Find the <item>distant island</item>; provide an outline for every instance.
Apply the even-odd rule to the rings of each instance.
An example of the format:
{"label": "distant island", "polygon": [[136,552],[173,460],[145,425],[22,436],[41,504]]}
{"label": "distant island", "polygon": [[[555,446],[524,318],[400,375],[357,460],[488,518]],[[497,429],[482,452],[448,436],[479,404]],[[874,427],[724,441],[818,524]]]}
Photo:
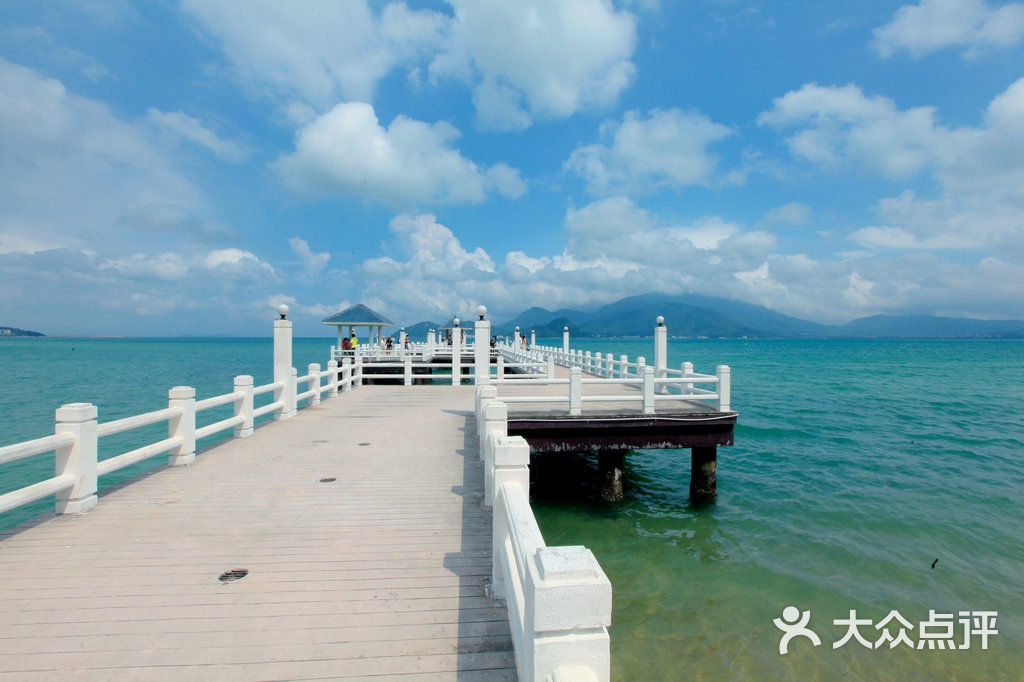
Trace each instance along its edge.
{"label": "distant island", "polygon": [[0,327],[0,338],[5,337],[43,337],[46,335],[38,332],[10,327]]}
{"label": "distant island", "polygon": [[[652,336],[656,317],[664,315],[670,336],[698,338],[921,338],[1024,339],[1024,321],[942,317],[933,315],[876,315],[855,319],[843,325],[826,325],[782,314],[765,307],[729,299],[691,294],[675,295],[650,293],[625,298],[591,311],[568,309],[549,310],[538,307],[529,308],[507,322],[492,325],[492,333],[500,336],[511,335],[517,325],[526,336],[533,330],[539,338],[559,338],[567,326],[573,338],[624,337]],[[423,338],[429,328],[439,329],[434,322],[421,322],[404,327],[412,338]],[[473,326],[470,319],[463,326]]]}

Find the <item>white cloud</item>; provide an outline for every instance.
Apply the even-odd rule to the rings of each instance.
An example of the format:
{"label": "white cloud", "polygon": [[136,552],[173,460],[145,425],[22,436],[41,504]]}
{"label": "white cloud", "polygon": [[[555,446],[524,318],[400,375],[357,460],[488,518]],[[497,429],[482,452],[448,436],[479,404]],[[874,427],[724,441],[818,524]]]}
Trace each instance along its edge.
{"label": "white cloud", "polygon": [[873,46],[882,57],[889,57],[903,49],[915,58],[948,47],[963,48],[965,56],[973,56],[987,49],[1010,47],[1024,39],[1024,3],[1016,2],[993,6],[983,0],[922,0],[916,5],[905,5],[899,9],[889,23],[874,30]]}
{"label": "white cloud", "polygon": [[288,240],[289,245],[294,252],[302,259],[302,270],[300,277],[308,281],[312,281],[316,279],[325,268],[331,256],[330,252],[313,253],[306,241],[296,236]]}
{"label": "white cloud", "polygon": [[286,98],[298,98],[323,110],[342,99],[371,100],[377,82],[396,66],[438,46],[447,20],[442,14],[429,11],[411,11],[405,3],[391,2],[377,15],[365,0],[342,0],[328,3],[306,0],[283,3],[272,0],[225,0],[213,3],[196,0],[183,0],[183,8],[195,17],[203,28],[219,40],[224,53],[238,77],[254,89],[269,88],[274,95]]}
{"label": "white cloud", "polygon": [[934,159],[935,147],[947,131],[936,125],[934,120],[935,108],[922,106],[901,112],[892,100],[880,96],[868,97],[856,86],[828,87],[811,83],[774,100],[772,109],[758,116],[758,123],[782,129],[798,128],[787,141],[793,154],[809,161],[834,168],[850,161],[891,178],[904,178],[914,175]]}
{"label": "white cloud", "polygon": [[460,134],[458,130],[444,122],[430,124],[398,115],[386,129],[379,122],[372,106],[366,103],[352,102],[339,104],[297,132],[294,152],[277,160],[274,165],[288,186],[298,194],[325,196],[340,194],[365,198],[400,207],[423,203],[441,204],[482,201],[489,191],[497,191],[514,198],[526,191],[517,171],[502,163],[484,171],[453,147]]}
{"label": "white cloud", "polygon": [[601,125],[600,133],[606,144],[590,144],[576,149],[564,166],[587,181],[589,192],[596,194],[652,190],[663,187],[680,187],[690,185],[710,185],[716,178],[718,157],[708,153],[708,146],[733,134],[730,129],[709,119],[701,113],[672,110],[651,110],[646,118],[635,111],[627,112],[621,122],[607,121]]}
{"label": "white cloud", "polygon": [[616,10],[608,0],[568,0],[556,3],[545,0],[496,0],[488,3],[475,0],[448,0],[455,13],[444,52],[434,59],[429,70],[432,78],[454,77],[467,81],[473,88],[479,126],[486,129],[523,130],[536,119],[561,119],[583,109],[604,107],[614,103],[632,79],[635,68],[630,59],[636,43],[636,18],[629,12]]}
{"label": "white cloud", "polygon": [[761,123],[798,130],[789,140],[793,154],[835,171],[849,165],[878,172],[891,179],[907,179],[928,170],[938,186],[938,196],[925,199],[910,189],[880,201],[876,210],[882,222],[855,230],[851,236],[857,242],[883,249],[987,249],[1016,258],[1024,254],[1024,77],[994,98],[987,109],[983,126],[948,129],[935,123],[935,109],[926,106],[901,112],[890,100],[879,97],[868,98],[857,87],[830,88],[809,84],[776,100],[772,109],[759,117]]}
{"label": "white cloud", "polygon": [[812,209],[804,204],[797,202],[791,202],[771,210],[765,215],[765,222],[770,225],[792,225],[794,226],[805,225],[811,222],[813,215]]}
{"label": "white cloud", "polygon": [[181,112],[164,112],[151,107],[147,112],[147,119],[158,128],[206,149],[222,159],[235,163],[240,163],[248,157],[250,152],[248,146],[237,140],[227,140],[219,138],[214,132],[202,125],[200,121]]}
{"label": "white cloud", "polygon": [[[118,237],[128,230],[166,241],[230,235],[230,228],[217,226],[204,216],[209,212],[202,191],[176,169],[147,124],[122,120],[97,101],[70,93],[60,81],[42,76],[31,69],[0,59],[0,180],[0,234],[4,235],[2,248],[36,250],[40,247],[102,248],[123,252],[128,244]],[[176,233],[164,228],[173,223],[182,228]]]}

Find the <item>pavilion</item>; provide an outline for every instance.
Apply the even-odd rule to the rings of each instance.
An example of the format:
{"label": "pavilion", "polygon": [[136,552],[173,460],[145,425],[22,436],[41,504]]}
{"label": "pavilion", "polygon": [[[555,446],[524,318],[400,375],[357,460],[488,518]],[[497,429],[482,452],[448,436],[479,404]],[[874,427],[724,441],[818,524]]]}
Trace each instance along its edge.
{"label": "pavilion", "polygon": [[[321,320],[324,324],[337,326],[338,347],[341,347],[343,338],[351,337],[355,328],[364,326],[368,328],[368,341],[370,345],[379,345],[382,335],[382,327],[394,325],[394,323],[361,303]],[[347,326],[347,334],[343,334],[342,328]]]}

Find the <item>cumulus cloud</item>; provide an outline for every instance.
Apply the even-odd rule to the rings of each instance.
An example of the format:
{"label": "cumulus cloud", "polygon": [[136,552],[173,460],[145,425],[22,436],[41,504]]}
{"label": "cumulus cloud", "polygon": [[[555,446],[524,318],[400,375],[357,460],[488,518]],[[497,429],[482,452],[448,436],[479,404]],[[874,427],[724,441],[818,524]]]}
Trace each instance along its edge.
{"label": "cumulus cloud", "polygon": [[856,86],[828,87],[808,84],[775,100],[773,108],[759,116],[759,123],[796,131],[787,139],[794,155],[835,171],[851,165],[898,181],[929,172],[940,188],[937,198],[920,197],[912,189],[880,201],[876,210],[881,223],[860,228],[850,235],[859,243],[880,248],[929,249],[992,249],[1018,258],[1024,251],[1024,140],[1024,79],[1020,79],[994,98],[987,109],[983,126],[950,128],[937,124],[933,107],[920,107],[901,112],[890,99],[866,96]]}
{"label": "cumulus cloud", "polygon": [[635,111],[627,112],[622,121],[606,121],[601,125],[600,134],[606,143],[585,145],[575,150],[566,163],[565,168],[586,180],[590,192],[596,194],[643,191],[665,187],[680,187],[690,185],[709,185],[715,179],[718,157],[709,153],[708,146],[729,136],[733,131],[725,126],[714,122],[699,112],[654,109],[645,117]]}
{"label": "cumulus cloud", "polygon": [[423,203],[441,204],[482,201],[491,190],[516,199],[525,192],[525,186],[515,169],[501,163],[484,170],[464,156],[453,146],[460,133],[446,121],[430,124],[398,115],[386,129],[379,121],[372,106],[361,102],[340,103],[297,132],[294,152],[277,160],[274,166],[285,182],[296,193],[317,196],[346,195],[360,197],[399,207]]}
{"label": "cumulus cloud", "polygon": [[237,140],[228,140],[219,138],[215,133],[203,125],[200,121],[181,112],[164,112],[151,107],[147,112],[147,119],[156,127],[179,138],[190,142],[208,150],[220,158],[235,163],[240,163],[248,157],[250,152],[248,146]]}
{"label": "cumulus cloud", "polygon": [[70,93],[60,81],[43,76],[28,68],[0,59],[0,183],[5,189],[0,195],[0,250],[35,251],[57,247],[93,248],[102,243],[107,250],[122,250],[126,244],[115,236],[129,229],[170,240],[172,231],[165,228],[172,222],[181,228],[172,238],[205,239],[230,233],[230,228],[218,226],[206,217],[208,210],[202,191],[174,167],[171,157],[145,123],[121,120],[100,102]]}
{"label": "cumulus cloud", "polygon": [[892,100],[881,96],[867,97],[857,86],[829,87],[811,83],[774,100],[772,109],[758,116],[758,123],[782,129],[798,129],[786,140],[793,154],[812,162],[835,168],[844,163],[856,163],[891,178],[906,178],[918,172],[933,159],[935,146],[946,131],[935,124],[935,108],[919,107],[904,111],[899,110]]}
{"label": "cumulus cloud", "polygon": [[302,269],[299,277],[310,282],[316,279],[325,268],[331,256],[330,252],[315,253],[311,250],[307,242],[297,236],[288,239],[289,246],[302,260]]}
{"label": "cumulus cloud", "polygon": [[327,3],[310,0],[298,0],[284,4],[273,0],[229,0],[213,3],[196,0],[184,0],[182,5],[206,31],[216,37],[235,74],[253,89],[268,91],[277,97],[296,98],[324,110],[339,100],[370,100],[377,82],[397,66],[417,56],[437,49],[447,23],[445,15],[430,11],[413,11],[403,2],[390,2],[377,14],[365,0],[343,0]]}
{"label": "cumulus cloud", "polygon": [[889,57],[903,49],[915,58],[931,52],[950,47],[962,48],[966,56],[973,56],[985,50],[1010,47],[1024,39],[1024,3],[1013,2],[994,7],[984,0],[923,0],[915,5],[905,5],[897,10],[891,21],[874,30],[873,46],[882,57]]}
{"label": "cumulus cloud", "polygon": [[632,80],[635,68],[630,59],[636,43],[636,18],[629,12],[616,10],[608,0],[571,0],[556,3],[545,0],[498,0],[490,3],[473,0],[448,0],[455,12],[443,52],[434,59],[429,68],[431,78],[457,78],[471,84],[479,126],[485,129],[504,130],[523,130],[536,119],[562,119],[584,109],[605,107],[613,103]]}

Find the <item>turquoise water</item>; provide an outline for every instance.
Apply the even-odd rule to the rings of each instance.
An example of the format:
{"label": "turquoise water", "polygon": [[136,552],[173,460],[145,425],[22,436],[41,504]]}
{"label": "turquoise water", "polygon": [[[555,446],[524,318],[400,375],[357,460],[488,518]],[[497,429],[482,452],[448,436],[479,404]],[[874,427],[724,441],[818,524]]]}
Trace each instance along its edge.
{"label": "turquoise water", "polygon": [[[733,408],[741,412],[734,447],[718,449],[718,503],[698,509],[688,506],[689,452],[644,450],[627,456],[625,501],[611,505],[596,501],[592,462],[582,457],[535,462],[534,507],[548,544],[581,544],[591,548],[614,585],[612,642],[615,679],[844,679],[871,680],[1024,679],[1024,428],[1020,407],[1024,398],[1024,341],[765,341],[670,339],[670,365],[692,360],[698,371],[712,374],[717,363],[732,366]],[[271,380],[271,339],[5,339],[0,345],[0,445],[53,433],[53,409],[65,402],[96,402],[101,422],[164,407],[170,386],[193,385],[201,398],[228,392],[235,374],[252,373],[258,385]],[[972,650],[865,649],[854,641],[833,650],[847,628],[832,624],[852,610],[876,623],[894,609],[915,626],[934,611],[997,611],[997,630],[985,652],[975,636]],[[811,613],[809,627],[821,637],[821,647],[796,638],[785,657],[777,653],[781,633],[772,623],[789,604]],[[52,454],[0,467],[0,493],[23,484],[25,476],[52,470]],[[587,350],[653,357],[650,340],[588,340],[575,346]],[[325,362],[331,339],[296,339],[293,360],[301,375],[308,362]],[[53,507],[44,502],[0,516],[0,529]],[[112,453],[131,449],[128,440],[104,445]],[[860,628],[872,642],[881,634],[872,626]]]}
{"label": "turquoise water", "polygon": [[[699,510],[688,506],[689,451],[638,451],[627,456],[625,501],[616,505],[595,503],[589,461],[576,468],[548,465],[558,475],[534,486],[534,507],[548,544],[582,544],[592,549],[614,585],[612,648],[615,679],[882,679],[1024,679],[1024,384],[1024,343],[997,341],[897,341],[669,340],[669,365],[693,360],[698,371],[712,374],[717,363],[732,366],[733,408],[740,412],[734,447],[718,449],[718,503]],[[976,636],[971,650],[867,649],[852,641],[833,650],[848,629],[831,621],[848,618],[850,609],[878,624],[893,608],[916,627],[930,612],[998,611],[997,630],[985,652]],[[811,613],[810,627],[822,639],[819,648],[800,637],[783,657],[777,650],[782,633],[772,622],[789,604]],[[652,357],[651,340],[582,342],[581,349]],[[881,632],[866,625],[861,633],[874,643]]]}

